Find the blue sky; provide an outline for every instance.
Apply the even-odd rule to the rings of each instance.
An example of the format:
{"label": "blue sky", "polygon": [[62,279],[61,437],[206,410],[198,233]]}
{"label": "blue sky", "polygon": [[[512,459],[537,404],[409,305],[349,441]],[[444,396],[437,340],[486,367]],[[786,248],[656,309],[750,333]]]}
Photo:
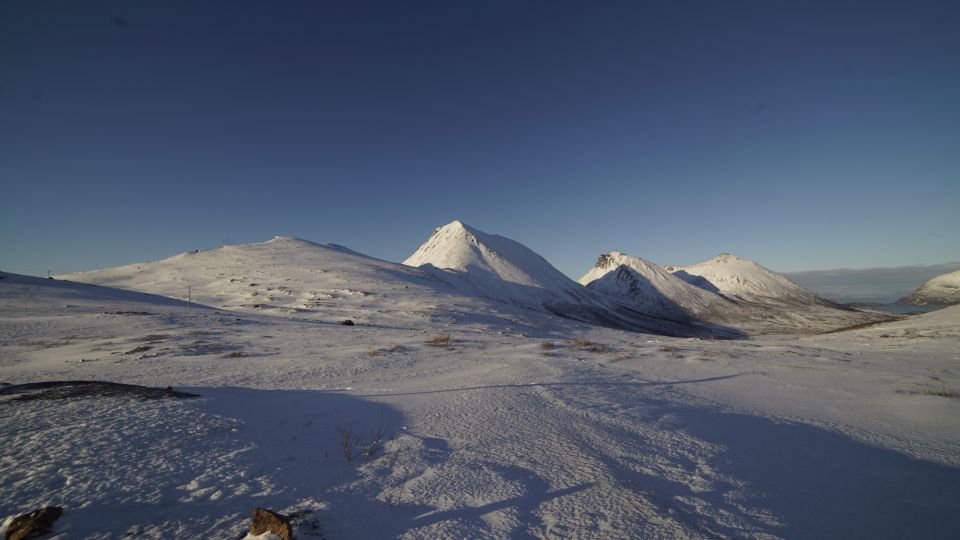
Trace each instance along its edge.
{"label": "blue sky", "polygon": [[523,242],[575,278],[602,252],[616,249],[661,263],[687,264],[730,251],[781,271],[929,264],[960,260],[960,4],[954,2],[384,2],[22,2],[0,5],[0,269],[37,275],[112,266],[232,243],[262,241],[279,234],[336,242],[380,258],[402,261],[437,227],[454,219]]}

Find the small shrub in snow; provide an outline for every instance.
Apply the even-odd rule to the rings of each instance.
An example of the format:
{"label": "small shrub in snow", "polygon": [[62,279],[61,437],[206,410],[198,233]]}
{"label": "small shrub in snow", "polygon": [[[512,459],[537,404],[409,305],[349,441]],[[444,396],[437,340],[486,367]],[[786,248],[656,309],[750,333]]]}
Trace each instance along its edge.
{"label": "small shrub in snow", "polygon": [[367,461],[368,461],[374,457],[384,449],[385,442],[387,434],[387,428],[382,418],[376,431],[372,435],[370,441],[364,446],[362,454]]}
{"label": "small shrub in snow", "polygon": [[676,359],[681,358],[681,356],[678,352],[674,347],[666,346],[660,347],[660,351],[664,353],[667,358]]}
{"label": "small shrub in snow", "polygon": [[451,340],[451,336],[448,334],[441,334],[431,337],[427,342],[427,344],[432,346],[439,347],[449,347]]}
{"label": "small shrub in snow", "polygon": [[585,350],[590,352],[601,353],[607,352],[608,348],[605,345],[597,343],[584,339],[577,339],[572,342],[571,348],[579,350]]}
{"label": "small shrub in snow", "polygon": [[960,397],[957,393],[947,388],[945,384],[941,384],[941,388],[934,388],[928,389],[922,392],[922,394],[927,395],[943,397],[950,398],[955,398]]}
{"label": "small shrub in snow", "polygon": [[339,445],[344,456],[347,461],[352,461],[354,457],[356,457],[361,441],[361,434],[353,433],[350,429],[338,424],[335,428],[339,436]]}

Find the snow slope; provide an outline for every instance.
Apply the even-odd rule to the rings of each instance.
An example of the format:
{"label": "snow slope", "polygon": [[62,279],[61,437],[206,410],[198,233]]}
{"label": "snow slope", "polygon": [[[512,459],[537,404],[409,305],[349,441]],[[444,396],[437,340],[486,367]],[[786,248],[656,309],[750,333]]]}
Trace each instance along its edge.
{"label": "snow slope", "polygon": [[415,268],[370,257],[335,244],[320,244],[292,237],[277,237],[267,242],[226,246],[209,250],[187,252],[157,261],[58,276],[65,279],[155,293],[186,300],[189,294],[194,301],[229,310],[306,319],[328,323],[337,323],[345,319],[366,325],[418,327],[429,321],[452,321],[467,317],[485,317],[492,321],[500,319],[512,321],[482,300],[465,296],[435,275]]}
{"label": "snow slope", "polygon": [[[960,376],[955,368],[960,348],[960,307],[834,334],[717,341],[646,336],[549,316],[553,342],[490,329],[484,320],[423,320],[417,327],[332,325],[274,310],[229,311],[192,308],[127,292],[52,280],[0,278],[0,380],[13,384],[60,380],[102,380],[174,388],[200,394],[198,399],[143,401],[119,397],[85,397],[0,403],[0,520],[51,503],[66,508],[52,536],[63,538],[240,538],[254,505],[298,515],[297,538],[585,538],[948,538],[955,535],[960,507]],[[338,429],[359,435],[365,447],[378,432],[387,434],[384,447],[369,459],[345,459]],[[431,346],[429,335],[450,333],[450,347]],[[329,299],[350,309],[350,297]],[[604,347],[583,348],[584,340]]]}
{"label": "snow slope", "polygon": [[689,266],[665,266],[666,270],[691,284],[717,292],[736,300],[753,301],[759,299],[771,299],[781,302],[787,301],[805,304],[824,302],[811,292],[799,286],[783,275],[771,271],[753,261],[725,253],[712,259]]}
{"label": "snow slope", "polygon": [[947,305],[960,304],[960,270],[938,276],[924,283],[915,291],[909,295],[897,301],[898,304],[915,305]]}
{"label": "snow slope", "polygon": [[[79,308],[121,311],[134,311],[160,308],[166,310],[173,308],[185,309],[188,305],[185,301],[147,293],[99,286],[56,279],[47,279],[4,272],[0,272],[0,303],[8,310],[16,310],[22,304],[13,300],[22,301],[26,295],[33,303],[47,305],[48,309],[66,313]],[[210,309],[201,305],[191,304],[198,309]]]}

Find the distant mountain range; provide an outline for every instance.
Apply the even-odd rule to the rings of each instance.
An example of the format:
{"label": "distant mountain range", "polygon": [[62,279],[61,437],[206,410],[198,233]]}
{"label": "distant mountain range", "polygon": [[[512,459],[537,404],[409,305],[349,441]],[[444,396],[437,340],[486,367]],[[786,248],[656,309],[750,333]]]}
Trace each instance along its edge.
{"label": "distant mountain range", "polygon": [[596,265],[579,280],[588,288],[610,295],[629,299],[645,311],[673,315],[679,312],[700,320],[735,328],[750,334],[816,332],[876,320],[877,316],[841,306],[821,298],[782,275],[771,271],[753,261],[724,253],[710,260],[687,266],[660,266],[645,260],[615,252],[600,255]]}
{"label": "distant mountain range", "polygon": [[960,269],[960,261],[934,265],[893,267],[886,268],[844,269],[823,270],[785,273],[793,281],[823,297],[839,302],[878,303],[890,303],[908,295],[923,283],[937,276]]}
{"label": "distant mountain range", "polygon": [[375,259],[335,244],[321,244],[282,236],[263,243],[237,245],[180,254],[163,260],[66,275],[60,278],[192,300],[212,307],[334,322],[348,318],[362,324],[415,327],[418,321],[481,319],[510,326],[543,327],[552,316],[635,331],[678,336],[728,338],[757,333],[795,333],[818,332],[888,318],[880,314],[841,307],[754,262],[726,254],[693,266],[665,267],[617,252],[605,253],[577,284],[523,244],[455,221],[435,230],[423,245],[402,264]]}

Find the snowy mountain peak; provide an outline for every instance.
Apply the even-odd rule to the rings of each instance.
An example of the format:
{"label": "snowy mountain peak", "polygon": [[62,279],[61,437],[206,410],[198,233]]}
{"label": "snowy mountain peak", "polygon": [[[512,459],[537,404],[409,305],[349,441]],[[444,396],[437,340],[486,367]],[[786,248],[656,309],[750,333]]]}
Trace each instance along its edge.
{"label": "snowy mountain peak", "polygon": [[522,244],[501,236],[485,233],[457,220],[435,230],[434,234],[412,255],[403,263],[410,266],[421,266],[429,264],[435,267],[467,273],[476,279],[503,281],[514,284],[541,289],[568,288],[574,283],[553,267],[543,258]]}
{"label": "snowy mountain peak", "polygon": [[612,251],[599,256],[595,265],[578,281],[590,289],[605,294],[628,298],[645,312],[670,317],[676,317],[685,311],[692,314],[701,312],[722,300],[715,295],[685,281],[656,264],[641,258],[627,255],[617,251]]}
{"label": "snowy mountain peak", "polygon": [[594,267],[578,280],[581,284],[586,285],[600,278],[606,274],[618,270],[620,266],[627,268],[644,275],[648,278],[661,279],[676,279],[663,269],[654,263],[641,258],[627,255],[617,251],[600,254]]}
{"label": "snowy mountain peak", "polygon": [[[261,244],[266,245],[271,245],[280,247],[291,246],[289,247],[302,246],[321,246],[325,244],[319,244],[315,242],[292,236],[285,236],[279,235]],[[254,244],[240,244],[243,245],[256,245]]]}
{"label": "snowy mountain peak", "polygon": [[790,299],[811,302],[818,301],[817,297],[811,292],[801,287],[782,274],[774,272],[751,260],[726,253],[722,253],[716,257],[707,261],[687,266],[668,266],[664,268],[681,279],[691,284],[710,291],[723,294],[729,297],[747,300],[755,298],[767,298]]}

